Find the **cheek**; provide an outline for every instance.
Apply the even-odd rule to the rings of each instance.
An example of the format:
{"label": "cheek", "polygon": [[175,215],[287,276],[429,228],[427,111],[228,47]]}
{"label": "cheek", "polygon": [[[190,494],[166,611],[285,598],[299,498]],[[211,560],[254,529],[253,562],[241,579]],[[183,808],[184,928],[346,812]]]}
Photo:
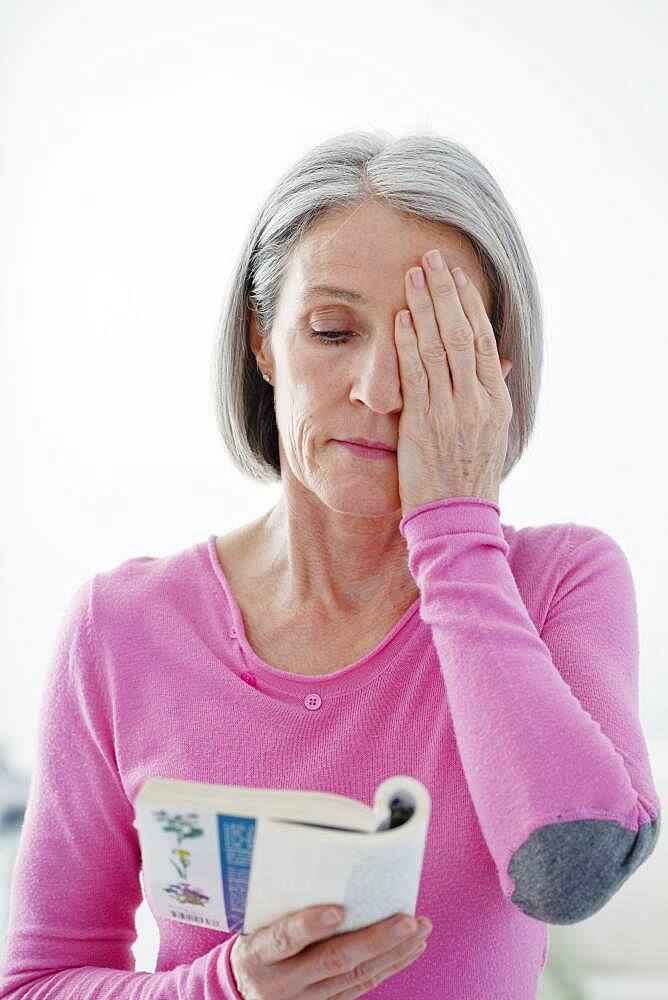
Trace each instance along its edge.
{"label": "cheek", "polygon": [[301,377],[311,383],[322,383],[326,380],[328,372],[337,368],[337,351],[342,349],[332,346],[321,346],[319,350],[306,351],[298,364]]}
{"label": "cheek", "polygon": [[289,399],[287,411],[278,416],[279,430],[288,436],[291,448],[297,460],[308,461],[313,459],[326,442],[335,432],[335,421],[332,408],[329,404],[323,391],[318,391],[318,387],[311,384],[302,382],[300,386],[295,388]]}

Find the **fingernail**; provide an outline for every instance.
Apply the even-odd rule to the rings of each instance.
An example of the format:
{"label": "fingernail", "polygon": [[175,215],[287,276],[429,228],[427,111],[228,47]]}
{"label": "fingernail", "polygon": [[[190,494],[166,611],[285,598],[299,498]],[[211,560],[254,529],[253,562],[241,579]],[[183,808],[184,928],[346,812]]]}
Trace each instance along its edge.
{"label": "fingernail", "polygon": [[436,271],[442,271],[444,266],[442,256],[438,250],[429,251],[425,256],[428,263],[431,268]]}
{"label": "fingernail", "polygon": [[413,285],[417,288],[425,288],[425,282],[424,273],[421,267],[418,267],[411,269],[410,274]]}
{"label": "fingernail", "polygon": [[326,926],[332,926],[339,922],[341,915],[339,911],[335,909],[328,909],[321,914],[321,922]]}
{"label": "fingernail", "polygon": [[407,918],[402,920],[393,926],[392,931],[393,935],[399,938],[406,937],[415,932],[416,928],[416,922]]}

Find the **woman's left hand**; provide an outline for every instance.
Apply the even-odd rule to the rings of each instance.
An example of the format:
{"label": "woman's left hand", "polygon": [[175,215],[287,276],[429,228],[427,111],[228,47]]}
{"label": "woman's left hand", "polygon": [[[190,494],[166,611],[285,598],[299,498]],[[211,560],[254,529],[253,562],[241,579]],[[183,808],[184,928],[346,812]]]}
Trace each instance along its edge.
{"label": "woman's left hand", "polygon": [[[464,285],[458,288],[447,265],[440,271],[431,269],[426,253],[423,258],[426,281],[423,288],[414,287],[409,269],[405,278],[408,308],[395,316],[395,340],[399,360],[403,406],[398,425],[397,460],[402,516],[431,501],[453,497],[478,497],[498,504],[500,482],[507,449],[509,427],[513,409],[505,378],[513,364],[499,357],[492,327],[480,294],[469,275]],[[402,312],[412,318],[409,327],[401,325]]]}

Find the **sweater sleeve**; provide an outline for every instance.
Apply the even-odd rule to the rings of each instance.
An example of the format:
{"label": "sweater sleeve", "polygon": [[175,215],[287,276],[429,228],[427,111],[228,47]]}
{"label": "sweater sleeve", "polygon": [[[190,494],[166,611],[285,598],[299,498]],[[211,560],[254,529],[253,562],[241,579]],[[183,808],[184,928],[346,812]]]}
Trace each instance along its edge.
{"label": "sweater sleeve", "polygon": [[141,857],[132,807],[125,794],[116,763],[111,717],[104,682],[96,656],[91,611],[93,579],[75,591],[58,632],[39,709],[36,764],[32,772],[29,795],[11,881],[8,924],[0,969],[0,999],[94,997],[98,1000],[236,1000],[240,994],[232,990],[225,964],[225,946],[232,947],[230,938],[193,962],[162,973],[135,972],[131,947],[136,939],[135,914],[142,898],[139,876]]}
{"label": "sweater sleeve", "polygon": [[[502,532],[499,506],[480,498],[450,498],[418,507],[399,522],[408,546],[409,566],[420,591],[420,615],[430,627],[444,680],[458,751],[476,813],[505,897],[528,915],[546,923],[572,924],[596,914],[655,848],[660,828],[660,807],[638,714],[638,643],[635,592],[627,559],[617,543],[605,531],[573,524],[560,557],[553,596],[540,635],[523,602],[508,561],[509,546]],[[544,552],[540,570],[553,571],[555,554]]]}

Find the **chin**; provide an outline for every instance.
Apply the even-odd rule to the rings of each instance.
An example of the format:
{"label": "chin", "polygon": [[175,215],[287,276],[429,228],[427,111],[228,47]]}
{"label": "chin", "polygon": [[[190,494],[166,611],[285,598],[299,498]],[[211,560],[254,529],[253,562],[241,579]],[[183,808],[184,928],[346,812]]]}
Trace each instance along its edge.
{"label": "chin", "polygon": [[332,494],[328,499],[322,498],[324,504],[338,513],[361,517],[380,517],[389,518],[401,513],[401,502],[398,494],[389,491],[384,495],[378,491],[366,490],[362,496],[363,487],[354,490],[339,492],[336,496]]}

